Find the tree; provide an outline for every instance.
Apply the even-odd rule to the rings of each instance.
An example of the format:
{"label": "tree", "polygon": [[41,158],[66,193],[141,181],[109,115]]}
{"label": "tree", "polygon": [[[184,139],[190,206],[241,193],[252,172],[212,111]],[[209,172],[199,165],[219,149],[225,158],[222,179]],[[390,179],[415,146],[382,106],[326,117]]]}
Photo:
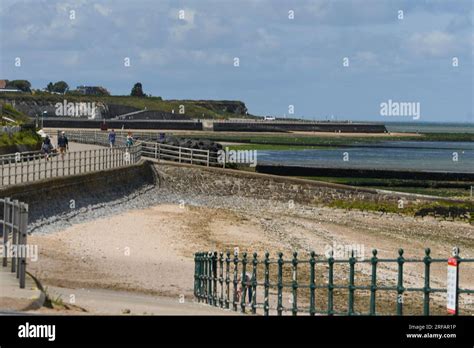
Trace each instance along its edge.
{"label": "tree", "polygon": [[52,92],[53,92],[54,88],[54,86],[52,82],[49,82],[46,88],[47,91]]}
{"label": "tree", "polygon": [[29,81],[25,80],[12,80],[11,82],[10,80],[6,86],[6,88],[15,88],[20,90],[24,92],[31,92],[31,84]]}
{"label": "tree", "polygon": [[62,81],[57,81],[59,82],[54,83],[53,88],[53,92],[61,93],[64,94],[69,88],[68,84],[66,82]]}
{"label": "tree", "polygon": [[140,97],[146,97],[146,93],[145,95],[142,88],[142,84],[139,82],[137,82],[133,87],[131,91],[131,96]]}

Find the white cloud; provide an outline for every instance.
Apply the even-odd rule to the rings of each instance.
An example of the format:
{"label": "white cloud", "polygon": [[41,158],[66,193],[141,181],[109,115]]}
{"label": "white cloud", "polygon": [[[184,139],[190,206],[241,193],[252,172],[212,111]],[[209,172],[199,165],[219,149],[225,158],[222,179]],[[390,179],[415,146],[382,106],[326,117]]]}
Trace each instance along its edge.
{"label": "white cloud", "polygon": [[437,31],[433,31],[425,33],[416,33],[411,36],[408,42],[411,50],[420,55],[437,56],[448,55],[452,54],[455,44],[455,40],[454,36],[445,32],[440,31],[436,30]]}
{"label": "white cloud", "polygon": [[111,13],[111,9],[99,4],[94,4],[94,9],[100,14],[105,17],[106,17]]}

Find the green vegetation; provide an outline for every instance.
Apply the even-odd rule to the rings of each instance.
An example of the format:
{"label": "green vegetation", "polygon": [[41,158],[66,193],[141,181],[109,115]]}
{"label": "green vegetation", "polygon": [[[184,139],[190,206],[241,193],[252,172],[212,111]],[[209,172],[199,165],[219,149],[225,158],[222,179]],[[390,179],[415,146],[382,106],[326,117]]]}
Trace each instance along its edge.
{"label": "green vegetation", "polygon": [[142,84],[138,82],[137,81],[133,87],[130,95],[134,97],[146,97],[146,95],[143,91]]}
{"label": "green vegetation", "polygon": [[305,179],[314,180],[360,187],[367,187],[371,188],[402,192],[429,195],[444,197],[450,197],[465,198],[470,197],[470,187],[474,186],[474,182],[458,182],[426,180],[400,179],[370,178],[338,177],[324,177],[313,176],[309,177],[300,177]]}
{"label": "green vegetation", "polygon": [[474,133],[426,133],[421,135],[407,136],[392,136],[388,134],[384,134],[369,136],[319,136],[315,133],[311,135],[292,133],[281,133],[283,134],[267,133],[244,134],[214,133],[206,132],[198,135],[186,135],[194,138],[204,137],[211,140],[217,141],[252,144],[277,145],[283,146],[279,149],[293,149],[297,148],[301,149],[310,146],[321,146],[325,147],[330,146],[344,146],[373,145],[388,141],[450,141],[469,142],[474,141]]}
{"label": "green vegetation", "polygon": [[[4,116],[10,119],[12,119],[18,124],[27,123],[30,119],[28,116],[15,109],[9,104],[1,104],[0,102],[0,116]],[[2,124],[9,124],[9,122],[5,120],[2,119]]]}
{"label": "green vegetation", "polygon": [[6,85],[6,88],[18,89],[24,92],[28,92],[27,93],[31,92],[31,84],[29,81],[25,80],[10,80],[12,81],[8,81]]}
{"label": "green vegetation", "polygon": [[39,146],[41,142],[41,137],[32,131],[30,130],[21,130],[23,131],[16,132],[11,135],[5,133],[0,136],[0,147],[5,147],[9,146],[22,145],[33,147]]}
{"label": "green vegetation", "polygon": [[46,88],[49,92],[64,93],[68,90],[69,90],[69,88],[68,84],[64,81],[59,81],[53,84],[52,82],[48,83],[47,87]]}
{"label": "green vegetation", "polygon": [[457,202],[441,202],[419,203],[407,204],[402,208],[399,207],[398,202],[377,202],[362,200],[346,201],[348,200],[336,200],[328,204],[331,207],[351,210],[353,209],[365,211],[375,211],[385,213],[395,213],[421,217],[428,216],[441,217],[447,219],[466,221],[472,223],[474,222],[474,202],[465,202],[461,203]]}
{"label": "green vegetation", "polygon": [[237,101],[204,101],[182,100],[170,100],[166,101],[159,97],[150,97],[114,96],[99,96],[81,95],[77,93],[67,93],[64,95],[58,95],[40,91],[35,91],[34,94],[25,94],[5,93],[0,96],[0,100],[5,99],[29,102],[48,102],[53,103],[62,102],[66,99],[70,102],[92,102],[112,104],[131,106],[140,109],[154,110],[171,113],[173,109],[176,114],[180,109],[180,105],[183,105],[185,113],[189,117],[198,119],[205,118],[226,119],[232,117],[247,117],[251,118],[253,116],[239,115],[226,111],[224,105],[233,105],[245,108],[244,103]]}

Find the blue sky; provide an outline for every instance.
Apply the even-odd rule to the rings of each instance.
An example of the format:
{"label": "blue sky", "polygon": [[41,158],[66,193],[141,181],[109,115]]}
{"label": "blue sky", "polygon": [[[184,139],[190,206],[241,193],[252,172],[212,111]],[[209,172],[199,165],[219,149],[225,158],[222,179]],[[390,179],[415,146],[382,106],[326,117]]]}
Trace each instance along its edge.
{"label": "blue sky", "polygon": [[[49,81],[65,80],[72,87],[79,85],[102,85],[114,94],[129,94],[133,83],[142,82],[145,92],[168,99],[224,99],[245,101],[250,113],[261,115],[288,115],[289,105],[294,105],[294,116],[321,119],[333,115],[338,119],[415,122],[410,117],[380,116],[380,103],[388,101],[419,102],[421,110],[420,121],[459,122],[474,122],[473,93],[473,55],[474,41],[472,0],[314,0],[289,1],[267,0],[160,0],[108,1],[0,0],[0,79],[29,79],[34,88],[44,88]],[[458,57],[459,67],[453,67],[452,57]],[[234,67],[234,57],[240,58],[240,67]],[[342,66],[344,57],[349,58],[349,67]],[[16,57],[21,58],[21,66],[15,67]],[[123,66],[127,56],[130,60],[130,67]],[[294,11],[294,19],[289,19],[289,11]],[[179,18],[180,10],[184,10],[184,19]],[[404,18],[398,19],[400,9]]]}

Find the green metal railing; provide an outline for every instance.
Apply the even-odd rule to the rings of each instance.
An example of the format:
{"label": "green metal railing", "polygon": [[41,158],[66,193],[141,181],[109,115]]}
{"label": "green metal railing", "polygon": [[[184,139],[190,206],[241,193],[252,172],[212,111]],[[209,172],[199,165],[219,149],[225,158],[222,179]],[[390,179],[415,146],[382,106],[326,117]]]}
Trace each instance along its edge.
{"label": "green metal railing", "polygon": [[[262,259],[255,253],[250,257],[244,252],[240,258],[238,254],[210,252],[199,252],[195,254],[194,294],[199,302],[244,313],[249,309],[251,314],[282,315],[285,313],[313,315],[400,315],[415,314],[432,315],[433,294],[448,292],[446,288],[432,287],[430,276],[434,264],[444,267],[443,263],[447,265],[448,259],[434,258],[430,257],[430,249],[425,249],[425,256],[421,259],[404,258],[404,250],[400,248],[397,259],[377,258],[377,250],[372,250],[372,256],[368,259],[358,260],[352,251],[348,259],[335,259],[332,253],[327,257],[319,257],[313,252],[309,253],[309,258],[301,259],[295,251],[291,259],[284,259],[281,252],[275,260],[267,252]],[[423,279],[424,287],[415,287],[404,280],[404,272],[406,264],[419,264],[423,269],[418,276]],[[469,314],[468,308],[472,300],[459,303],[459,296],[469,297],[474,294],[474,290],[460,288],[458,282],[456,291],[457,314]],[[473,263],[474,259],[462,259],[459,255],[458,249],[453,249],[458,264]],[[418,294],[420,301],[404,304],[409,294]],[[397,275],[391,283],[387,277],[388,271],[381,266],[392,267],[392,273]],[[446,307],[437,298],[437,309],[440,314],[446,314]],[[357,269],[364,265],[367,271],[364,275]],[[466,266],[465,272],[472,272],[472,264]],[[284,306],[284,296],[289,298],[289,306]],[[411,313],[405,313],[405,307],[410,307]],[[457,269],[461,274],[459,265]],[[376,309],[383,306],[382,310]]]}

